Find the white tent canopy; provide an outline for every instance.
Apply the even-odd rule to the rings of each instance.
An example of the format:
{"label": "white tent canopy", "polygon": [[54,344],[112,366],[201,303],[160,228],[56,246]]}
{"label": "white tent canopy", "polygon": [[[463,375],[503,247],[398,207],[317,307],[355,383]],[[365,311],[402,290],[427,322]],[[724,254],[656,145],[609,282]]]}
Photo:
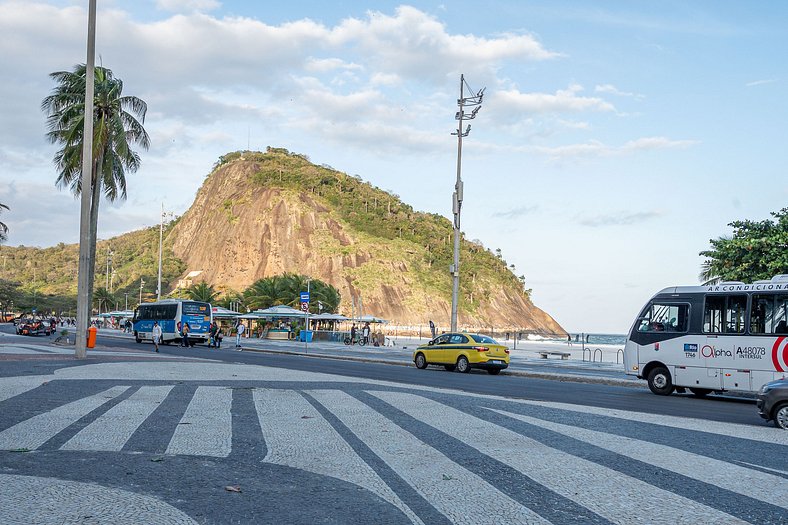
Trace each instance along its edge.
{"label": "white tent canopy", "polygon": [[223,319],[230,319],[235,318],[241,315],[239,312],[236,312],[223,307],[217,306],[212,306],[212,314],[214,318]]}
{"label": "white tent canopy", "polygon": [[364,322],[373,323],[388,323],[388,320],[387,320],[370,315],[366,315],[364,316],[352,319],[352,321]]}
{"label": "white tent canopy", "polygon": [[276,317],[287,318],[302,318],[306,316],[306,313],[300,310],[284,305],[276,305],[269,308],[258,310],[251,312],[246,315],[255,315],[251,318],[272,318]]}
{"label": "white tent canopy", "polygon": [[340,314],[324,313],[320,313],[322,314],[311,315],[309,320],[315,320],[319,321],[323,320],[340,321],[346,321],[350,319]]}

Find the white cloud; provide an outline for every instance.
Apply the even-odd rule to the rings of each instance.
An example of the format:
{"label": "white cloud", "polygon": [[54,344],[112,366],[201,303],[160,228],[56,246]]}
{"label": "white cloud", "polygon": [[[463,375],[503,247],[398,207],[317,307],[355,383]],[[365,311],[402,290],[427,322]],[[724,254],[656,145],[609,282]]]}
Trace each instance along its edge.
{"label": "white cloud", "polygon": [[600,141],[592,140],[585,143],[553,147],[538,146],[532,147],[534,151],[548,156],[552,160],[558,160],[583,157],[600,157],[634,153],[640,151],[668,149],[681,149],[690,147],[699,143],[699,141],[691,140],[674,140],[663,137],[646,137],[629,141],[620,146],[609,146]]}
{"label": "white cloud", "polygon": [[662,215],[662,213],[657,211],[643,211],[637,212],[621,211],[619,212],[599,215],[577,219],[581,225],[592,227],[623,226],[628,226],[645,222]]}
{"label": "white cloud", "polygon": [[758,80],[746,83],[745,86],[748,87],[753,87],[755,86],[767,84],[774,83],[778,80],[774,79],[764,79],[762,80]]}
{"label": "white cloud", "polygon": [[621,91],[612,84],[596,85],[595,88],[595,92],[600,93],[605,93],[623,97],[627,97],[634,98],[640,100],[645,99],[644,95],[639,94],[631,92],[627,92]]}
{"label": "white cloud", "polygon": [[589,97],[578,95],[582,90],[581,86],[573,85],[566,89],[557,91],[553,94],[547,93],[525,93],[516,89],[502,90],[490,94],[488,107],[490,111],[497,115],[508,115],[540,113],[572,113],[590,111],[612,112],[616,110],[612,104],[599,97]]}
{"label": "white cloud", "polygon": [[157,8],[164,11],[175,12],[210,11],[221,7],[221,3],[215,0],[157,0],[156,3]]}

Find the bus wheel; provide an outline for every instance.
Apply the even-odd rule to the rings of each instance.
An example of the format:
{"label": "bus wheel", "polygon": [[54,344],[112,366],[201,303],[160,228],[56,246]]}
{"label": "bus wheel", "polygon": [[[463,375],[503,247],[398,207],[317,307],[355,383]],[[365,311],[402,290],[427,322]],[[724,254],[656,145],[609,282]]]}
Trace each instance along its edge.
{"label": "bus wheel", "polygon": [[648,385],[650,390],[657,395],[670,395],[674,389],[669,371],[663,367],[656,367],[648,374]]}
{"label": "bus wheel", "polygon": [[697,388],[690,388],[689,390],[697,397],[704,397],[710,393],[711,393],[711,389]]}

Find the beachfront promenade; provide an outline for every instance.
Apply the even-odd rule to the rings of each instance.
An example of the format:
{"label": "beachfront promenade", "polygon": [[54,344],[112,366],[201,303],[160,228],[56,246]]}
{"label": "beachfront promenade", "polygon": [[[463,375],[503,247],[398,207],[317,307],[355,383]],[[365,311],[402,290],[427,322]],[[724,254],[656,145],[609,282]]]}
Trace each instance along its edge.
{"label": "beachfront promenade", "polygon": [[[613,345],[587,345],[584,351],[580,342],[569,346],[564,343],[523,340],[516,343],[504,340],[499,342],[510,348],[510,367],[504,373],[521,373],[533,376],[556,377],[570,380],[599,381],[615,384],[646,387],[646,382],[624,374],[622,347]],[[426,344],[428,338],[398,337],[386,337],[391,346],[348,346],[338,342],[319,341],[308,343],[293,341],[281,341],[246,337],[241,339],[244,351],[272,353],[303,354],[335,358],[405,365],[412,366],[412,352],[419,344]],[[132,334],[113,329],[101,328],[98,332],[99,336],[128,342],[134,339]],[[561,356],[551,355],[546,359],[540,357],[540,352],[553,352],[570,353],[569,358],[564,360]],[[223,343],[224,349],[233,348],[236,337],[226,336]],[[150,350],[151,344],[145,343],[128,348]],[[57,351],[68,353],[65,349]]]}
{"label": "beachfront promenade", "polygon": [[[616,387],[613,366],[540,358],[530,350],[513,351],[513,368],[500,376],[415,369],[408,361],[412,348],[362,348],[316,343],[303,350],[303,344],[245,340],[246,350],[164,347],[159,355],[121,333],[103,334],[85,362],[72,359],[73,347],[54,346],[48,339],[4,334],[0,335],[0,471],[0,523],[222,524],[226,523],[297,524],[483,524],[784,523],[787,515],[788,435],[758,421],[752,403],[704,401],[687,396],[660,398],[641,388]],[[576,381],[548,381],[527,376],[531,362],[548,364],[582,376]],[[609,376],[610,384],[591,384],[593,369]]]}

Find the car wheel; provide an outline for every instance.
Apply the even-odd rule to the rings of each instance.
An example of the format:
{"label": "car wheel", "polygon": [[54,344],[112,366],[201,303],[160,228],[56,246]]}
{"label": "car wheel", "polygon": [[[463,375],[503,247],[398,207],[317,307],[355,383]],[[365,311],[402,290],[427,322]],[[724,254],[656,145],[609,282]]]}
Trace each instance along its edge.
{"label": "car wheel", "polygon": [[674,389],[669,371],[663,367],[656,367],[648,374],[648,384],[649,388],[654,394],[666,396],[671,394]]}
{"label": "car wheel", "polygon": [[501,369],[497,368],[491,368],[493,369],[488,369],[488,373],[491,375],[498,375],[501,371]]}
{"label": "car wheel", "polygon": [[785,403],[778,406],[773,412],[773,420],[776,427],[781,429],[788,430],[788,403]]}
{"label": "car wheel", "polygon": [[466,373],[470,372],[470,365],[468,359],[464,356],[460,356],[457,361],[456,366],[457,371],[461,373]]}
{"label": "car wheel", "polygon": [[697,388],[689,388],[690,391],[697,397],[704,397],[710,393],[711,393],[711,389]]}
{"label": "car wheel", "polygon": [[450,371],[450,372],[455,370],[456,369],[456,365],[446,364],[448,365],[444,365],[445,370]]}
{"label": "car wheel", "polygon": [[427,368],[427,362],[425,357],[424,354],[420,353],[416,355],[415,364],[418,369],[423,369]]}

